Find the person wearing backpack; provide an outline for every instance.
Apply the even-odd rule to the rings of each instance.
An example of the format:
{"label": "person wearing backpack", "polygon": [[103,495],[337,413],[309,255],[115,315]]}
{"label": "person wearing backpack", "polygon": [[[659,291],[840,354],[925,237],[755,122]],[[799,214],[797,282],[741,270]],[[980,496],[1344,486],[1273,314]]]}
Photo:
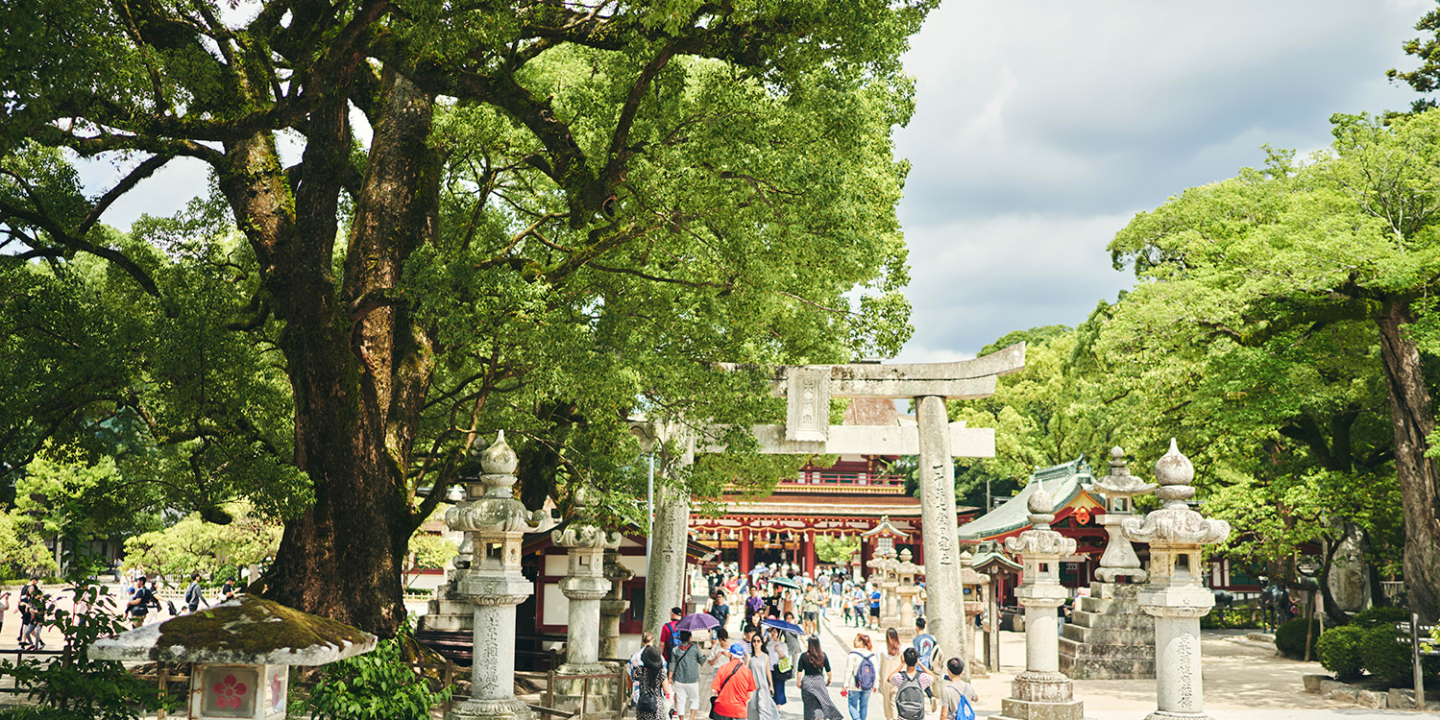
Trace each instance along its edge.
{"label": "person wearing backpack", "polygon": [[209,603],[204,599],[202,590],[199,583],[199,573],[192,573],[191,582],[187,588],[184,595],[184,602],[188,612],[192,614],[198,611],[200,605],[203,601],[208,608]]}
{"label": "person wearing backpack", "polygon": [[672,607],[670,614],[670,621],[662,626],[660,638],[660,649],[667,664],[671,662],[674,649],[679,645],[678,624],[683,615],[681,607]]}
{"label": "person wearing backpack", "polygon": [[699,647],[692,642],[691,631],[679,630],[680,643],[672,653],[670,677],[675,697],[674,708],[679,717],[685,720],[694,720],[700,708],[700,665],[702,652]]}
{"label": "person wearing backpack", "polygon": [[867,720],[871,694],[876,688],[878,676],[878,659],[872,649],[872,642],[866,633],[856,633],[854,647],[847,660],[845,682],[842,694],[848,697],[848,707],[851,720]]}
{"label": "person wearing backpack", "polygon": [[916,635],[913,644],[918,654],[920,667],[933,674],[938,668],[934,661],[938,654],[938,640],[934,635],[927,632],[925,618],[920,617],[915,619]]}
{"label": "person wearing backpack", "polygon": [[975,720],[976,716],[973,705],[979,701],[978,693],[972,685],[963,679],[965,664],[959,657],[951,657],[946,664],[946,684],[942,692],[942,701],[941,720]]}
{"label": "person wearing backpack", "polygon": [[890,678],[890,683],[896,687],[895,698],[896,713],[899,720],[924,720],[927,710],[927,693],[934,680],[931,674],[918,667],[919,654],[914,647],[905,649],[903,656],[905,667]]}

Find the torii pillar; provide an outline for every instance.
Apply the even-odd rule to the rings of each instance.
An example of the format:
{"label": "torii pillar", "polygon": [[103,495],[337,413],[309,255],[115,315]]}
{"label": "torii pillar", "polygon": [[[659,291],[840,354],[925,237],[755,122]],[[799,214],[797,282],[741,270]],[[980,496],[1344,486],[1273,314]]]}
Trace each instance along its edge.
{"label": "torii pillar", "polygon": [[[973,360],[944,363],[912,364],[851,364],[847,365],[783,367],[776,372],[777,393],[787,397],[787,420],[780,437],[766,438],[764,425],[755,429],[767,453],[770,447],[819,446],[814,452],[829,454],[840,453],[919,455],[918,481],[922,506],[922,533],[927,602],[927,630],[935,636],[945,657],[967,657],[964,628],[965,618],[958,540],[957,507],[954,492],[954,457],[994,457],[994,430],[969,428],[948,422],[946,400],[981,399],[993,395],[998,377],[1023,370],[1025,362],[1024,342]],[[828,426],[829,398],[911,399],[916,407],[917,428],[896,427]],[[881,431],[895,432],[881,443]]]}

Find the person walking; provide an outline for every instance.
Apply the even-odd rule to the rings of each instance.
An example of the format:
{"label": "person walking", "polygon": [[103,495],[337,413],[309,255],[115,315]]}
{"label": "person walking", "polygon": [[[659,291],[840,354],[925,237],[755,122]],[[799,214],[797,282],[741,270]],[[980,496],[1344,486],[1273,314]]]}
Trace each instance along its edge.
{"label": "person walking", "polygon": [[659,646],[667,664],[671,662],[674,649],[679,643],[678,631],[678,621],[684,616],[681,607],[672,607],[670,614],[670,620],[662,627],[659,642]]}
{"label": "person walking", "polygon": [[729,634],[727,629],[723,626],[715,628],[712,632],[712,640],[702,654],[702,660],[700,671],[701,708],[706,708],[712,695],[710,689],[716,670],[728,660]]}
{"label": "person walking", "polygon": [[882,597],[881,592],[878,586],[872,586],[869,596],[869,619],[868,628],[875,630],[879,630],[880,606]]}
{"label": "person walking", "polygon": [[679,643],[672,653],[670,678],[674,694],[674,708],[677,715],[685,720],[694,720],[700,708],[699,668],[702,653],[699,647],[692,642],[692,633],[686,629],[678,631]]}
{"label": "person walking", "polygon": [[917,651],[920,667],[933,674],[943,666],[938,660],[943,657],[941,650],[938,645],[938,639],[926,630],[927,622],[924,617],[915,618],[916,635],[913,641],[913,646]]}
{"label": "person walking", "polygon": [[198,611],[199,607],[202,602],[208,607],[209,603],[204,598],[199,582],[200,577],[199,573],[192,573],[191,582],[187,588],[184,595],[184,599],[188,612],[192,614]]}
{"label": "person walking", "polygon": [[959,657],[951,657],[946,664],[946,685],[942,691],[941,720],[975,720],[973,705],[979,702],[979,696],[972,684],[963,679],[965,664]]}
{"label": "person walking", "polygon": [[730,646],[730,661],[716,673],[712,686],[713,698],[711,720],[746,720],[748,716],[748,707],[751,696],[757,689],[755,680],[746,662],[747,651],[741,643],[735,643]]}
{"label": "person walking", "polygon": [[894,699],[896,688],[889,680],[904,666],[903,655],[903,650],[897,630],[893,627],[886,630],[886,647],[880,656],[879,667],[881,681],[880,686],[885,720],[896,720],[895,704]]}
{"label": "person walking", "polygon": [[876,686],[879,675],[878,659],[872,649],[872,643],[867,633],[857,633],[854,642],[854,648],[847,657],[845,684],[842,693],[847,695],[849,712],[851,720],[867,720],[871,695]]}
{"label": "person walking", "polygon": [[0,632],[3,632],[4,617],[10,608],[10,599],[11,593],[6,591],[0,594]]}
{"label": "person walking", "polygon": [[774,701],[777,706],[787,704],[785,689],[786,680],[793,676],[794,670],[794,657],[791,653],[780,631],[774,628],[767,628],[762,635],[766,637],[766,651],[770,662],[771,678],[771,685]]}
{"label": "person walking", "polygon": [[45,645],[41,637],[41,631],[45,614],[47,610],[48,599],[40,589],[38,578],[33,578],[27,587],[28,593],[23,600],[28,608],[28,621],[22,622],[22,631],[21,646],[33,650],[44,649]]}
{"label": "person walking", "polygon": [[143,576],[135,581],[135,587],[127,604],[126,613],[130,618],[132,628],[137,629],[144,625],[149,609],[152,604],[159,606],[152,593],[146,586]]}
{"label": "person walking", "polygon": [[926,698],[935,679],[932,674],[918,667],[919,654],[913,646],[905,649],[903,655],[904,667],[888,680],[896,689],[895,697],[896,713],[899,720],[924,720],[927,704],[933,707],[933,697]]}
{"label": "person walking", "polygon": [[668,717],[669,713],[665,700],[670,691],[670,682],[666,676],[664,659],[660,651],[652,645],[646,645],[641,652],[641,666],[636,676],[635,693],[636,720],[661,720]]}
{"label": "person walking", "polygon": [[724,591],[717,590],[713,596],[713,604],[709,611],[710,615],[715,618],[721,628],[727,627],[730,614],[730,610]]}
{"label": "person walking", "polygon": [[752,655],[748,660],[747,665],[757,686],[747,706],[747,720],[778,720],[778,708],[775,704],[770,680],[769,661],[763,637],[752,634],[750,641]]}
{"label": "person walking", "polygon": [[810,637],[808,641],[808,650],[799,658],[798,669],[801,677],[800,688],[804,711],[803,720],[843,720],[843,716],[831,700],[828,688],[832,671],[829,660],[823,651],[818,637]]}

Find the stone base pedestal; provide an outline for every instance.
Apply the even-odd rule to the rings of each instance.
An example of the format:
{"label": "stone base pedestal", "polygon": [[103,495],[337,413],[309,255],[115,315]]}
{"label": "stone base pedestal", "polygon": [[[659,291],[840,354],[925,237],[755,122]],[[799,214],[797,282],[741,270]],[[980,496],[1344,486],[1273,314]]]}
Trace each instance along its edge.
{"label": "stone base pedestal", "polygon": [[1142,585],[1096,582],[1091,585],[1092,596],[1077,598],[1072,620],[1063,627],[1059,642],[1060,670],[1075,679],[1152,679],[1155,675],[1154,618],[1141,610],[1136,597]]}
{"label": "stone base pedestal", "polygon": [[1069,678],[1060,673],[1027,671],[1016,677],[1012,685],[1012,697],[1003,699],[1000,715],[992,716],[993,720],[1084,720],[1083,701],[1073,699],[1073,686]]}
{"label": "stone base pedestal", "polygon": [[1202,713],[1196,714],[1189,714],[1159,711],[1158,710],[1146,716],[1146,720],[1214,720],[1211,717]]}
{"label": "stone base pedestal", "polygon": [[585,687],[585,680],[565,678],[564,675],[594,675],[615,672],[612,668],[600,663],[577,665],[566,663],[556,670],[556,680],[555,709],[573,713],[579,711],[583,699],[587,701],[584,713],[588,715],[613,711],[616,694],[621,691],[616,687],[614,679],[589,679],[588,694]]}
{"label": "stone base pedestal", "polygon": [[990,720],[1083,720],[1083,701],[1078,700],[1062,703],[1040,703],[1007,698],[1002,700],[1001,714],[992,716]]}
{"label": "stone base pedestal", "polygon": [[460,632],[469,633],[473,631],[472,607],[468,600],[458,599],[452,585],[453,579],[437,588],[432,599],[427,602],[427,613],[421,617],[417,629],[419,631],[446,632]]}
{"label": "stone base pedestal", "polygon": [[527,705],[515,698],[493,699],[476,699],[472,698],[453,706],[447,715],[445,720],[534,720],[534,713]]}

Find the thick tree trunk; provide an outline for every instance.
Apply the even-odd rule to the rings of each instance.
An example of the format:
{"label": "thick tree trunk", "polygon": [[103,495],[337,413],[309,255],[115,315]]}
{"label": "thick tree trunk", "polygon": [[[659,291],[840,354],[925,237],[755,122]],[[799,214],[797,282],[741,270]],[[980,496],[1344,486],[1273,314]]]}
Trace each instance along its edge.
{"label": "thick tree trunk", "polygon": [[[329,265],[336,217],[333,208],[303,202],[307,183],[334,183],[344,169],[335,163],[311,163],[310,152],[325,142],[311,135],[299,188],[295,192],[295,232],[289,243],[282,236],[272,245],[295,254],[268,263],[266,279],[278,315],[286,322],[282,340],[295,399],[296,463],[312,481],[315,503],[299,518],[288,523],[276,559],[259,590],[279,602],[389,637],[404,619],[402,573],[408,540],[418,523],[412,515],[407,467],[432,369],[430,340],[411,324],[411,307],[395,292],[405,260],[415,248],[435,238],[440,164],[428,141],[433,113],[433,100],[393,73],[384,85],[384,108],[377,123],[346,252],[345,275],[339,293]],[[233,203],[254,198],[243,189],[227,193]],[[254,177],[247,174],[231,179],[241,184]]]}
{"label": "thick tree trunk", "polygon": [[1440,617],[1440,492],[1434,460],[1426,457],[1428,438],[1435,426],[1430,395],[1425,385],[1418,348],[1405,326],[1412,322],[1408,301],[1393,300],[1387,303],[1377,319],[1381,337],[1382,355],[1392,411],[1395,463],[1402,496],[1405,534],[1404,572],[1410,609],[1431,622]]}

